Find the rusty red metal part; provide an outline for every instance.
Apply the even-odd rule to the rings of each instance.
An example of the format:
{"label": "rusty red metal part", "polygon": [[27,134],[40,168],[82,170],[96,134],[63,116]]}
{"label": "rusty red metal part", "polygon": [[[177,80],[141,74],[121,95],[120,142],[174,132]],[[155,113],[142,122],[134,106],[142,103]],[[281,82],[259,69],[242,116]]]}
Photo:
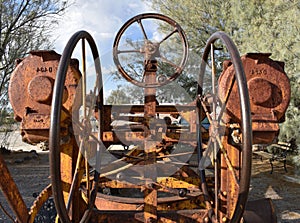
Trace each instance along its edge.
{"label": "rusty red metal part", "polygon": [[[21,122],[21,133],[23,141],[33,144],[48,141],[50,124],[50,114],[53,91],[53,86],[57,70],[60,55],[53,51],[32,51],[27,57],[19,60],[10,80],[9,91],[9,97],[15,116],[15,120]],[[81,75],[78,69],[78,61],[73,59],[68,70],[67,79],[64,92],[64,109],[71,113],[76,89]]]}
{"label": "rusty red metal part", "polygon": [[[279,123],[284,122],[284,115],[289,104],[291,91],[290,90],[290,85],[289,80],[284,70],[284,62],[275,61],[270,58],[271,54],[263,53],[249,53],[241,57],[246,76],[250,99],[253,136],[254,143],[261,144],[267,144],[273,142],[277,137],[279,133]],[[219,81],[220,86],[219,91],[221,101],[224,100],[226,93],[232,82],[232,76],[234,72],[234,68],[230,61],[224,62],[223,72]],[[240,120],[241,116],[239,109],[239,105],[235,102],[239,100],[239,96],[236,85],[234,85],[229,99],[227,103],[227,110],[231,119]]]}
{"label": "rusty red metal part", "polygon": [[[198,95],[194,102],[186,105],[159,105],[156,100],[156,88],[176,79],[181,72],[186,62],[188,49],[184,33],[177,23],[162,15],[149,13],[135,17],[123,26],[116,39],[114,47],[114,59],[119,70],[126,80],[144,88],[145,103],[141,105],[104,105],[103,98],[102,79],[97,48],[93,38],[86,31],[79,31],[72,36],[61,56],[53,51],[34,51],[27,57],[19,61],[10,81],[9,94],[16,120],[21,122],[21,133],[24,141],[32,144],[42,141],[50,140],[50,160],[52,191],[59,219],[64,222],[193,222],[239,222],[243,216],[250,222],[256,219],[263,221],[274,220],[274,212],[272,204],[268,201],[249,203],[246,209],[251,172],[252,134],[254,143],[269,143],[276,139],[279,129],[278,124],[284,120],[284,115],[290,99],[290,86],[282,62],[270,60],[269,54],[250,53],[241,58],[232,40],[224,32],[218,32],[212,35],[205,48],[199,78]],[[175,27],[173,31],[164,37],[164,41],[177,32],[183,40],[183,57],[179,66],[174,65],[176,71],[166,80],[157,74],[157,64],[156,57],[159,57],[159,44],[148,41],[142,21],[147,18],[163,20]],[[144,68],[143,78],[141,82],[135,80],[123,70],[117,58],[118,54],[127,52],[118,50],[118,42],[125,29],[136,21],[140,27],[145,37]],[[20,223],[34,218],[28,213],[16,186],[8,187],[2,182],[14,183],[4,162],[0,156],[0,168],[4,179],[0,184]],[[95,63],[97,82],[94,91],[88,94],[85,89],[86,81],[85,42],[89,43]],[[231,55],[231,61],[225,61],[221,76],[216,75],[214,67],[214,43],[220,39]],[[108,148],[117,144],[128,146],[135,145],[129,150],[110,152],[115,159],[101,168],[97,166]],[[212,62],[211,86],[212,90],[209,94],[203,93],[205,69],[210,54]],[[174,116],[181,116],[188,122],[188,126],[175,126],[168,120],[158,118],[160,114]],[[74,48],[80,40],[82,44],[82,74],[79,70],[79,61],[71,59]],[[201,158],[213,148],[214,155],[206,170],[200,168]],[[113,126],[112,122],[117,118],[134,123],[124,127]],[[192,151],[172,154],[179,142]],[[91,132],[91,112],[98,119],[97,132]],[[123,179],[127,166],[134,166],[134,177]],[[49,186],[39,198],[38,207],[51,194]],[[210,127],[206,129],[201,124],[205,117],[209,120]],[[267,209],[266,214],[256,212],[255,206]],[[90,164],[88,158],[96,155],[96,166]],[[134,191],[138,196],[124,196],[123,192]],[[191,154],[186,162],[175,158]],[[171,169],[175,170],[171,174],[164,176]],[[36,214],[38,208],[33,208],[31,212]]]}

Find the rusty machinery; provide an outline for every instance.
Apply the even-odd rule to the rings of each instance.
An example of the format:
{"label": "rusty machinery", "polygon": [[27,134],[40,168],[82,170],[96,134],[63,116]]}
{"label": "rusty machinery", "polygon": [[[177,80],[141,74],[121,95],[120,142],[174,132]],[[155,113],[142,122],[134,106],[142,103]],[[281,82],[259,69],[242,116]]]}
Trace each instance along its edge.
{"label": "rusty machinery", "polygon": [[[32,144],[48,141],[49,137],[51,103],[53,87],[60,58],[60,55],[53,51],[32,51],[27,57],[18,60],[14,71],[11,77],[9,85],[9,98],[15,114],[15,120],[21,122],[20,128],[23,141]],[[37,197],[36,201],[31,205],[29,212],[16,185],[3,159],[1,156],[1,184],[1,188],[11,207],[16,217],[17,222],[34,222],[38,221],[38,213],[48,199],[52,194],[51,186],[46,186]],[[65,84],[65,92],[63,100],[65,101],[65,109],[71,112],[76,88],[81,77],[81,74],[78,68],[78,60],[71,60],[67,73],[68,79]]]}
{"label": "rusty machinery", "polygon": [[[275,217],[270,205],[261,209],[270,209],[270,213],[263,213],[259,217],[259,211],[246,210],[250,182],[252,143],[270,143],[276,140],[279,130],[278,123],[282,122],[289,102],[290,94],[289,80],[284,72],[283,63],[271,60],[268,54],[250,54],[240,57],[236,47],[229,37],[223,32],[217,32],[210,37],[204,50],[197,87],[197,96],[192,103],[180,105],[161,105],[157,103],[156,92],[161,86],[167,86],[182,73],[188,58],[188,43],[182,28],[173,20],[163,15],[150,13],[138,15],[125,23],[116,36],[113,49],[114,62],[122,76],[130,82],[144,89],[144,103],[140,105],[105,105],[103,98],[103,86],[99,55],[93,38],[85,31],[76,32],[68,42],[61,57],[55,53],[42,51],[33,52],[18,64],[10,83],[10,99],[18,121],[22,121],[21,128],[24,141],[31,143],[47,139],[49,133],[51,184],[52,191],[47,187],[36,200],[33,210],[28,214],[24,204],[18,206],[13,200],[12,190],[18,192],[16,186],[11,189],[5,188],[1,180],[1,186],[13,209],[19,222],[26,222],[34,217],[40,206],[49,196],[53,196],[60,222],[240,222],[243,217],[246,222],[257,222],[256,218],[266,222],[275,222]],[[87,90],[89,84],[87,80],[86,43],[90,46],[90,51],[94,60],[96,79],[91,91]],[[160,22],[170,30],[168,34],[155,36],[153,29],[148,29],[149,21]],[[128,31],[133,27],[141,33],[141,39],[135,42],[128,41],[125,48],[122,41],[128,39]],[[79,41],[81,44],[82,61],[78,61],[70,58]],[[170,118],[161,118],[180,116],[187,120],[187,125],[175,125],[170,122]],[[123,59],[136,55],[141,59],[135,66],[127,66]],[[223,70],[220,75],[218,63],[226,53],[230,60],[223,61]],[[125,151],[110,149],[117,144],[124,145]],[[202,127],[203,120],[208,120],[209,128]],[[124,123],[116,126],[114,122]]]}

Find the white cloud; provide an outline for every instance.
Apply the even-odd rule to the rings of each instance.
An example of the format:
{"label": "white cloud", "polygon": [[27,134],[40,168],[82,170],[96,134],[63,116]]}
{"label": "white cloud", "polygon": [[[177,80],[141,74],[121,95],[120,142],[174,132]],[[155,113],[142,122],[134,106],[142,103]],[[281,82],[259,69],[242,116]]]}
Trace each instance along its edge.
{"label": "white cloud", "polygon": [[[84,30],[90,33],[96,42],[100,55],[102,71],[104,76],[103,78],[106,91],[108,91],[117,86],[111,75],[115,67],[113,63],[112,54],[113,42],[116,35],[119,30],[124,23],[131,18],[139,14],[154,11],[142,0],[75,0],[75,2],[72,6],[68,8],[64,16],[61,18],[58,29],[54,31],[53,35],[55,38],[55,51],[61,54],[70,37],[76,32],[80,30]],[[80,49],[76,49],[73,54],[73,57],[77,58],[81,58],[81,54]]]}
{"label": "white cloud", "polygon": [[151,11],[151,9],[144,1],[140,0],[77,0],[72,6],[68,8],[66,13],[61,19],[58,30],[54,31],[56,39],[55,46],[55,50],[60,53],[73,33],[80,30],[86,30],[91,34],[96,41],[101,52],[111,50],[114,37],[122,25],[129,19],[138,14]]}

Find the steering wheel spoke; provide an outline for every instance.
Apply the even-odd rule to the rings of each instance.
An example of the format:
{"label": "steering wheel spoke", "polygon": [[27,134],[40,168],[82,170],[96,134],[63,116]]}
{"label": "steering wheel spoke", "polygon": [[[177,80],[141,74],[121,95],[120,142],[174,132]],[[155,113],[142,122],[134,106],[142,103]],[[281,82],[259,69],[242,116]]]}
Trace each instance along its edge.
{"label": "steering wheel spoke", "polygon": [[179,66],[166,58],[166,57],[160,55],[160,57],[162,61],[163,62],[168,64],[175,68],[176,70],[180,70],[181,69],[180,66]]}
{"label": "steering wheel spoke", "polygon": [[146,52],[142,50],[136,50],[132,49],[134,50],[118,50],[118,52],[116,53],[120,54],[135,53],[142,53],[142,54]]}
{"label": "steering wheel spoke", "polygon": [[174,30],[164,37],[159,43],[160,46],[164,41],[165,41],[170,38],[173,34],[177,33],[178,31],[177,27],[175,27]]}
{"label": "steering wheel spoke", "polygon": [[143,25],[141,19],[138,19],[137,22],[139,25],[141,29],[145,40],[148,40],[148,38]]}

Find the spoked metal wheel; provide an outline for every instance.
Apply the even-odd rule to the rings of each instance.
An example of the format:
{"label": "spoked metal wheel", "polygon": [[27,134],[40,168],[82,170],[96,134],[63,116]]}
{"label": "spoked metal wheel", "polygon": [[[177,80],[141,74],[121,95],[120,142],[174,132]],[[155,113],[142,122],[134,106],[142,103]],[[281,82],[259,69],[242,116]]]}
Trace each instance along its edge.
{"label": "spoked metal wheel", "polygon": [[[136,16],[126,22],[119,31],[114,41],[113,52],[114,61],[119,71],[124,78],[135,85],[142,87],[158,87],[169,83],[177,78],[181,73],[187,61],[188,55],[188,43],[184,32],[177,22],[166,16],[154,13],[144,13]],[[158,74],[155,81],[149,82],[145,80],[144,66],[151,65],[153,60],[157,61],[158,68],[162,69],[157,72]],[[164,27],[170,33],[160,33],[160,27]],[[155,27],[155,32],[151,29],[147,31],[147,27]]]}
{"label": "spoked metal wheel", "polygon": [[[87,32],[83,31],[79,31],[72,36],[66,46],[61,57],[54,87],[51,115],[51,121],[49,145],[50,149],[50,162],[51,180],[53,191],[53,196],[60,221],[65,223],[70,222],[88,222],[96,197],[99,174],[99,158],[101,129],[99,120],[101,115],[98,111],[99,106],[103,104],[102,80],[100,66],[99,56],[95,42]],[[96,75],[96,83],[92,91],[87,92],[86,61],[86,52],[85,45],[87,42],[90,47],[90,51],[94,60],[94,64]],[[81,52],[82,58],[81,65],[82,65],[81,74],[78,70],[79,75],[70,75],[73,60],[71,58],[73,52],[78,42],[82,43]],[[97,122],[98,118],[98,124],[96,134],[93,128],[92,122]],[[90,161],[93,153],[94,161]]]}
{"label": "spoked metal wheel", "polygon": [[[250,184],[251,166],[252,138],[250,107],[249,98],[245,75],[238,51],[231,39],[224,32],[217,32],[212,35],[208,41],[204,51],[199,80],[198,94],[199,110],[202,109],[204,117],[199,117],[199,120],[208,120],[209,124],[209,139],[204,139],[199,131],[200,138],[199,151],[199,166],[204,186],[203,190],[210,204],[212,204],[211,209],[213,213],[211,217],[213,222],[239,222],[242,216],[246,204]],[[222,64],[231,63],[234,65],[228,78],[222,78],[224,75],[217,72],[219,62],[222,62],[224,55],[229,55],[230,61],[226,61]],[[233,98],[233,92],[238,92],[239,97]]]}

